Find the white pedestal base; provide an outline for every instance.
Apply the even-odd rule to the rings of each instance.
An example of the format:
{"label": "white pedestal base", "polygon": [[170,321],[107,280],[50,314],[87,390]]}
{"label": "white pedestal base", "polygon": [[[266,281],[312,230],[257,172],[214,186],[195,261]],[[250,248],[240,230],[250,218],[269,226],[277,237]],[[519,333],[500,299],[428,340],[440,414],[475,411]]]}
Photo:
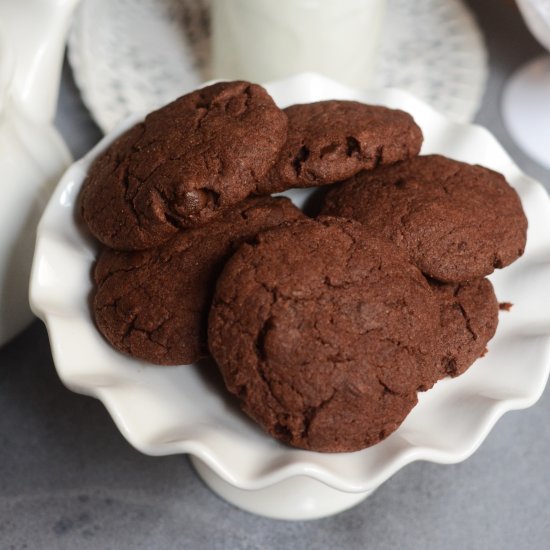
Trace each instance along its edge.
{"label": "white pedestal base", "polygon": [[201,461],[194,457],[189,457],[197,473],[210,489],[222,498],[234,505],[248,512],[280,520],[304,520],[315,519],[336,514],[354,506],[369,496],[373,492],[361,493],[351,493],[339,491],[311,478],[303,476],[292,478],[261,490],[245,490],[237,488],[223,480]]}
{"label": "white pedestal base", "polygon": [[521,149],[544,167],[550,169],[550,56],[542,56],[521,67],[508,81],[505,88],[502,101],[503,118],[508,130]]}

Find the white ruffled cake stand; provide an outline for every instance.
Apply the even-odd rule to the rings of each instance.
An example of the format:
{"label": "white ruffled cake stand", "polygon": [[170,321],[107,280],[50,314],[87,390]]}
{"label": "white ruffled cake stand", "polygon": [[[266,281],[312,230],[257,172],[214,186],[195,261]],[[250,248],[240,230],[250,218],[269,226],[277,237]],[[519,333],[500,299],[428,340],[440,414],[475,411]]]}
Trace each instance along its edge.
{"label": "white ruffled cake stand", "polygon": [[[512,311],[501,313],[496,335],[489,344],[489,352],[459,378],[440,380],[432,390],[419,394],[419,402],[396,432],[377,445],[354,453],[318,453],[289,448],[266,435],[235,406],[235,401],[229,398],[213,362],[160,368],[124,355],[113,349],[96,330],[90,310],[91,273],[98,247],[74,212],[78,193],[92,160],[114,139],[143,116],[135,115],[102,140],[88,155],[70,167],[51,198],[38,228],[30,294],[33,311],[46,323],[56,368],[62,381],[72,390],[101,399],[127,441],[142,452],[153,455],[188,453],[199,475],[219,496],[248,511],[280,519],[311,519],[337,513],[361,501],[402,467],[418,459],[451,464],[469,457],[481,444],[499,418],[507,411],[531,406],[541,395],[550,372],[550,241],[550,201],[543,187],[523,174],[489,132],[482,128],[450,121],[413,96],[397,90],[355,90],[316,75],[306,74],[266,85],[279,106],[332,98],[351,99],[409,110],[424,132],[423,154],[440,153],[466,162],[482,164],[503,173],[519,194],[529,222],[527,245],[524,256],[506,269],[496,271],[491,277],[498,299],[514,303]],[[287,192],[297,206],[302,206],[312,189]]]}

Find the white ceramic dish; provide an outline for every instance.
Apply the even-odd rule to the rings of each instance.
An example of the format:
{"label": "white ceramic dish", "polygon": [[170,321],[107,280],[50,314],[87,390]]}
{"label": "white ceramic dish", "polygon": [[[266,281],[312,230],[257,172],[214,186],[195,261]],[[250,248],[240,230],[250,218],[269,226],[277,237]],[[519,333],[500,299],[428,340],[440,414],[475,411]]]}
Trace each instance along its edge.
{"label": "white ceramic dish", "polygon": [[[269,438],[240,412],[222,389],[213,364],[170,367],[156,367],[121,355],[107,344],[94,327],[87,302],[92,288],[90,274],[97,248],[75,214],[75,201],[90,162],[113,138],[139,119],[134,116],[66,172],[49,204],[39,226],[31,285],[31,301],[34,311],[47,325],[55,364],[64,383],[73,390],[100,398],[129,442],[142,452],[154,455],[189,452],[201,477],[218,493],[244,509],[269,516],[290,519],[312,518],[339,512],[364,498],[404,465],[418,459],[450,464],[467,458],[480,445],[498,419],[507,411],[528,407],[536,401],[544,389],[550,367],[550,201],[542,186],[523,175],[490,133],[480,127],[452,123],[415,98],[397,90],[359,92],[323,78],[306,74],[266,86],[280,106],[329,98],[353,99],[402,108],[412,113],[425,133],[424,153],[440,152],[463,161],[480,163],[503,172],[520,195],[529,220],[528,244],[525,254],[518,262],[492,276],[498,299],[514,303],[511,312],[502,312],[496,337],[490,342],[489,353],[458,379],[440,381],[433,390],[420,395],[420,402],[400,428],[382,443],[353,454],[323,454],[291,449]],[[297,190],[290,195],[299,204],[309,193]]]}
{"label": "white ceramic dish", "polygon": [[[518,69],[507,82],[502,97],[502,112],[504,121],[509,132],[520,148],[545,168],[550,169],[550,104],[548,100],[548,92],[550,88],[550,55],[546,54],[529,61]],[[517,4],[527,26],[536,39],[550,52],[550,0],[517,0]]]}
{"label": "white ceramic dish", "polygon": [[33,316],[28,304],[28,289],[37,223],[54,186],[72,160],[70,153],[53,124],[60,79],[60,74],[66,37],[72,12],[78,0],[20,0],[16,2],[0,1],[0,187],[2,194],[0,205],[0,347],[31,323]]}

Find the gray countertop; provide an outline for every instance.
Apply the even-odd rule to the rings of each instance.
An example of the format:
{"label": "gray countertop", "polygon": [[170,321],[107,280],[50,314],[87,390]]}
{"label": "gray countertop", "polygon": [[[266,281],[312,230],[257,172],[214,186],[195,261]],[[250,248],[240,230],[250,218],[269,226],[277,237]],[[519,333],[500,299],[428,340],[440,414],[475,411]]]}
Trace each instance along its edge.
{"label": "gray countertop", "polygon": [[[509,413],[497,424],[479,450],[464,463],[446,466],[420,462],[405,467],[359,506],[334,517],[308,522],[281,522],[260,518],[236,509],[213,495],[198,479],[185,456],[147,457],[128,446],[102,405],[93,399],[73,394],[62,386],[55,372],[44,327],[38,321],[0,351],[0,549],[155,549],[364,548],[375,549],[398,548],[449,549],[454,548],[547,549],[550,538],[550,388],[532,409]],[[477,122],[490,128],[524,171],[550,188],[550,173],[527,158],[511,141],[500,118],[500,96],[504,82],[515,68],[543,51],[527,32],[511,0],[469,0],[484,31],[490,55],[490,78]],[[81,103],[69,69],[65,66],[57,122],[75,156],[85,153],[101,135]]]}

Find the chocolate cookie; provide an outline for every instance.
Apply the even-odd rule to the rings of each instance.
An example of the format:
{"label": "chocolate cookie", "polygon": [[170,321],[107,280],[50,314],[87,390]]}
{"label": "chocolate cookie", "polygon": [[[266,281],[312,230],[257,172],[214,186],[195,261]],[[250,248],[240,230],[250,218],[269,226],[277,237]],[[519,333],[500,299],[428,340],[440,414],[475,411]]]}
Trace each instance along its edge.
{"label": "chocolate cookie", "polygon": [[402,111],[379,106],[368,105],[353,101],[332,100],[313,103],[293,105],[285,109],[289,122],[288,137],[277,162],[264,184],[259,187],[260,192],[273,192],[295,187],[306,187],[333,183],[349,177],[364,169],[371,169],[377,166],[396,162],[418,154],[423,140],[421,131],[409,114]]}
{"label": "chocolate cookie", "polygon": [[378,442],[396,429],[416,402],[416,391],[433,385],[439,374],[434,345],[437,337],[438,304],[425,278],[392,243],[372,236],[357,222],[327,217],[316,220],[302,220],[259,234],[255,242],[241,246],[228,262],[218,280],[209,319],[209,347],[222,372],[227,388],[240,399],[243,410],[275,437],[296,447],[331,452],[358,450]]}
{"label": "chocolate cookie", "polygon": [[430,280],[430,284],[440,303],[440,352],[441,378],[448,376],[456,377],[465,372],[477,358],[485,352],[487,343],[494,335],[497,327],[499,306],[491,282],[487,279],[480,279],[471,282],[456,284],[443,284]]}
{"label": "chocolate cookie", "polygon": [[110,248],[126,250],[146,249],[164,242],[180,228],[198,226],[211,219],[218,211],[234,204],[251,194],[272,166],[286,137],[287,118],[262,87],[244,82],[225,82],[199,89],[148,115],[143,122],[130,130],[112,144],[93,164],[81,192],[81,213],[93,235]]}
{"label": "chocolate cookie", "polygon": [[158,364],[183,364],[193,362],[207,353],[206,330],[208,311],[217,276],[225,261],[239,244],[254,237],[259,231],[304,216],[288,199],[267,197],[246,200],[219,215],[215,220],[205,226],[178,233],[174,238],[160,247],[144,251],[128,252],[104,250],[95,266],[95,279],[97,286],[93,307],[96,323],[100,331],[115,348],[134,357]]}
{"label": "chocolate cookie", "polygon": [[411,260],[428,276],[444,282],[462,282],[487,276],[496,268],[501,268],[511,263],[523,254],[526,242],[527,221],[517,194],[501,174],[480,166],[467,164],[436,155],[413,158],[395,165],[361,173],[334,188],[326,195],[323,213],[358,220],[374,233],[388,238],[408,253]]}

